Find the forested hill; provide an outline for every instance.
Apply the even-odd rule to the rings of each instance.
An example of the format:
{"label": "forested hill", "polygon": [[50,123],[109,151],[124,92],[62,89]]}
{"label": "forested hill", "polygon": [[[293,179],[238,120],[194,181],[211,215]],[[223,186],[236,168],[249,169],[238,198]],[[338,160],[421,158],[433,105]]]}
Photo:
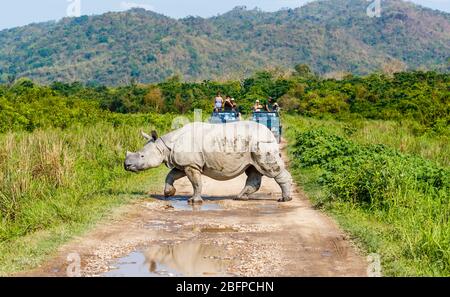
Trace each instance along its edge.
{"label": "forested hill", "polygon": [[79,18],[66,18],[59,21],[36,24],[0,31],[0,84],[19,77],[28,77],[41,83],[48,83],[56,80],[98,83],[111,85],[127,83],[133,80],[145,83],[159,81],[179,73],[189,80],[216,79],[232,79],[253,73],[257,69],[272,67],[291,69],[297,64],[308,64],[319,74],[334,74],[341,72],[364,74],[374,71],[394,71],[404,69],[429,69],[448,70],[450,47],[450,14],[417,6],[411,3],[398,0],[382,0],[381,17],[368,17],[365,10],[370,2],[364,0],[330,0],[316,1],[299,8],[269,13],[254,9],[250,10],[238,7],[227,13],[210,18],[190,17],[177,20],[152,12],[140,9]]}

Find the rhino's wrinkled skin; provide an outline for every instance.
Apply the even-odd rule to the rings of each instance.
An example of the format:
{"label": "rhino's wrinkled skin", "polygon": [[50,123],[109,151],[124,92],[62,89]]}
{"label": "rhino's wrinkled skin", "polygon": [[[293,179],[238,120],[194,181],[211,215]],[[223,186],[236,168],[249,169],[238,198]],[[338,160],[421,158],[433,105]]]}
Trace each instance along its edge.
{"label": "rhino's wrinkled skin", "polygon": [[290,173],[286,170],[279,151],[279,147],[276,139],[266,126],[257,123],[246,121],[222,124],[192,123],[159,138],[154,131],[151,136],[143,133],[148,142],[143,149],[135,153],[127,152],[126,160],[124,165],[126,170],[136,172],[157,167],[164,163],[173,170],[167,175],[164,193],[166,197],[175,195],[174,181],[187,176],[193,186],[194,192],[193,197],[189,199],[189,203],[202,203],[201,197],[202,187],[201,176],[205,175],[216,180],[227,180],[232,179],[245,172],[248,176],[246,185],[236,199],[247,200],[249,195],[259,190],[263,175],[275,179],[282,189],[282,198],[278,201],[282,202],[291,200],[291,189],[292,179]]}

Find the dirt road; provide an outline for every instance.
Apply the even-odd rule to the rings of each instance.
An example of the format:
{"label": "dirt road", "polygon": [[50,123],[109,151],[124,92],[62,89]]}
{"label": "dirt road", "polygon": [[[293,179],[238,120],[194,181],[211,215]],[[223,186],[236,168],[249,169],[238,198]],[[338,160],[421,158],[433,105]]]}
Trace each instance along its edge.
{"label": "dirt road", "polygon": [[[194,208],[188,206],[186,200],[192,192],[190,183],[186,178],[179,180],[175,185],[178,191],[176,196],[167,201],[158,193],[150,193],[149,198],[124,207],[115,214],[113,219],[97,227],[92,232],[61,247],[56,257],[35,270],[24,274],[38,276],[66,276],[68,266],[70,271],[77,273],[76,254],[81,258],[80,272],[81,276],[194,276],[199,275],[212,276],[364,276],[367,272],[367,264],[364,256],[360,255],[345,235],[330,218],[312,208],[304,194],[296,189],[292,202],[286,203],[275,202],[280,196],[280,189],[273,179],[264,178],[261,190],[252,196],[251,201],[236,201],[232,200],[241,190],[245,182],[245,176],[241,176],[233,180],[225,182],[219,182],[204,177],[204,188],[205,202],[203,206]],[[67,259],[70,253],[77,253],[71,256]]]}

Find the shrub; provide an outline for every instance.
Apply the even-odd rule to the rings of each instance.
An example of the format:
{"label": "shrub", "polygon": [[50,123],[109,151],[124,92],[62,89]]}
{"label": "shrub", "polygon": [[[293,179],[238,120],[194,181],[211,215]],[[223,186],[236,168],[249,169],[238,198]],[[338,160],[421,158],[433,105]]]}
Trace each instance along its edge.
{"label": "shrub", "polygon": [[[320,200],[331,207],[336,203],[351,204],[350,208],[359,208],[373,219],[386,224],[390,227],[383,230],[382,236],[396,240],[401,252],[389,257],[400,257],[414,263],[414,269],[426,275],[450,275],[450,170],[446,167],[440,167],[433,162],[414,155],[404,154],[383,145],[359,145],[339,136],[319,130],[311,130],[297,134],[292,151],[294,155],[293,163],[296,168],[319,168],[321,173],[317,181],[323,187],[324,195]],[[378,250],[382,254],[388,254],[393,251]]]}

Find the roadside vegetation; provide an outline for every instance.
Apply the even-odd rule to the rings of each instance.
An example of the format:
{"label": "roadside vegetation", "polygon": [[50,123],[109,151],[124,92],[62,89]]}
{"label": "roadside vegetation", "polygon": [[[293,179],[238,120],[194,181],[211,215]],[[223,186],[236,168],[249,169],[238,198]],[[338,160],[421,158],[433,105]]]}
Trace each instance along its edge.
{"label": "roadside vegetation", "polygon": [[291,169],[297,182],[303,187],[315,205],[333,215],[344,228],[360,243],[361,247],[369,253],[378,253],[381,257],[384,275],[404,276],[423,275],[450,276],[450,197],[449,140],[447,136],[435,134],[415,136],[414,129],[396,122],[367,120],[357,120],[351,123],[338,121],[331,119],[315,119],[286,116],[285,121],[288,125],[287,137],[290,143]]}
{"label": "roadside vegetation", "polygon": [[163,133],[171,129],[172,121],[179,114],[191,117],[193,109],[202,109],[206,117],[212,110],[212,99],[218,92],[235,97],[244,116],[249,114],[254,101],[272,97],[282,106],[285,135],[289,142],[291,165],[296,181],[301,184],[316,206],[332,214],[366,251],[381,254],[384,275],[450,275],[449,179],[450,151],[450,76],[446,73],[413,71],[388,75],[376,73],[363,77],[348,75],[340,80],[317,77],[306,65],[297,65],[294,73],[287,75],[272,71],[261,71],[242,81],[212,82],[184,82],[176,76],[157,84],[110,87],[56,82],[48,86],[38,85],[25,78],[0,88],[0,275],[34,267],[61,244],[110,213],[113,207],[146,196],[146,192],[161,187],[166,170],[162,168],[136,176],[124,171],[122,165],[126,150],[134,150],[144,144],[139,135],[140,129],[148,132],[153,128]]}
{"label": "roadside vegetation", "polygon": [[134,150],[140,148],[144,143],[139,134],[141,129],[147,130],[154,128],[166,132],[170,126],[172,115],[153,115],[148,118],[132,117],[124,124],[113,125],[107,121],[100,121],[90,126],[75,125],[63,130],[59,128],[38,129],[32,132],[8,132],[0,136],[0,274],[10,273],[36,265],[46,254],[50,253],[60,244],[82,231],[109,213],[110,208],[147,196],[148,191],[159,191],[165,176],[165,168],[157,169],[138,176],[123,171],[123,162],[126,150]]}

